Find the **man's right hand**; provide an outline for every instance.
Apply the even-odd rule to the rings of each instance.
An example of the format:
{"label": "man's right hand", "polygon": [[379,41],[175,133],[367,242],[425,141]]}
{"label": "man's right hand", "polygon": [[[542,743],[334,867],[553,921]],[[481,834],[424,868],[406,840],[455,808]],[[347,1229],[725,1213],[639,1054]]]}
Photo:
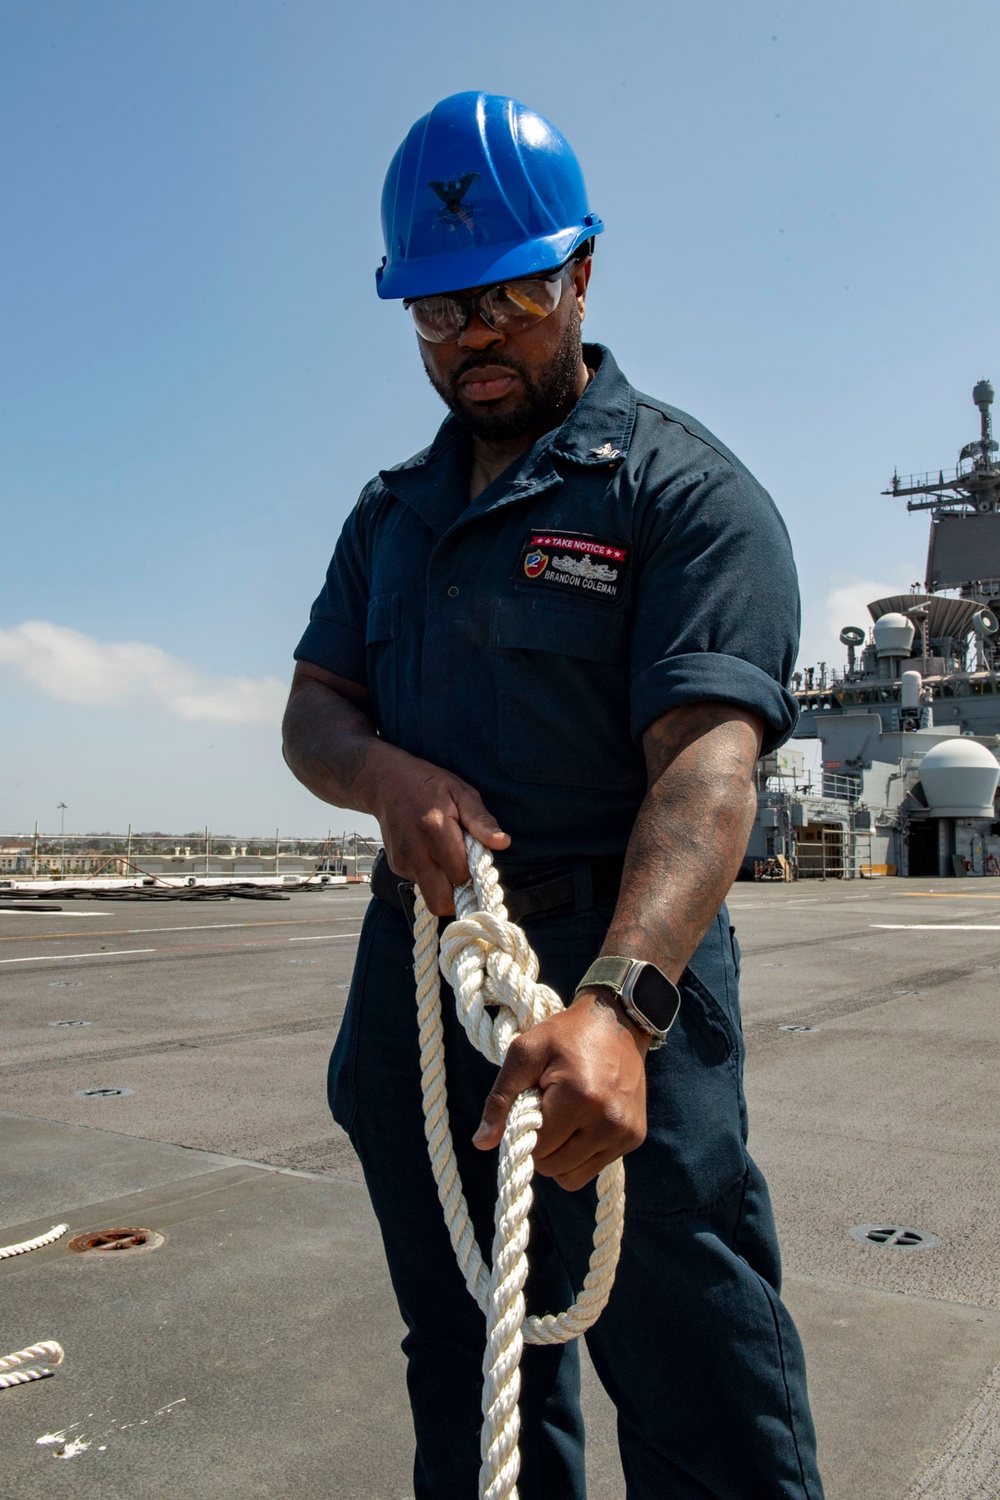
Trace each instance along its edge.
{"label": "man's right hand", "polygon": [[453,889],[470,878],[464,836],[466,831],[493,852],[509,848],[510,840],[484,805],[477,791],[457,776],[397,748],[380,743],[369,751],[363,775],[371,789],[372,809],[379,821],[390,868],[404,879],[412,881],[419,887],[429,910],[436,915],[451,915],[454,911]]}
{"label": "man's right hand", "polygon": [[430,912],[446,916],[454,911],[453,888],[470,878],[463,834],[467,831],[493,852],[506,849],[510,843],[474,789],[458,777],[379,738],[375,728],[368,689],[308,662],[297,665],[284,722],[284,755],[291,770],[314,794],[331,804],[373,814],[379,821],[389,864],[397,875],[418,885]]}

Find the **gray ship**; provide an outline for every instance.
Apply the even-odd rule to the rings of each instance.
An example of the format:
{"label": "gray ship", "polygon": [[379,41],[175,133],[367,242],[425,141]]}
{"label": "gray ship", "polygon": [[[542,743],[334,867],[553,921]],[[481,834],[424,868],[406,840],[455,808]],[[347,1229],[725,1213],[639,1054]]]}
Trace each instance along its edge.
{"label": "gray ship", "polygon": [[823,766],[819,778],[806,776],[802,752],[792,744],[759,762],[758,810],[743,869],[759,878],[852,878],[882,874],[907,876],[1000,875],[1000,825],[994,804],[1000,772],[1000,470],[991,421],[992,383],[982,379],[972,391],[980,416],[980,436],[962,447],[954,470],[904,477],[896,473],[884,495],[907,498],[907,510],[931,513],[925,587],[872,601],[870,626],[846,624],[839,634],[847,656],[842,670],[828,670],[826,662],[794,674],[793,685],[801,715],[795,738],[820,740]]}

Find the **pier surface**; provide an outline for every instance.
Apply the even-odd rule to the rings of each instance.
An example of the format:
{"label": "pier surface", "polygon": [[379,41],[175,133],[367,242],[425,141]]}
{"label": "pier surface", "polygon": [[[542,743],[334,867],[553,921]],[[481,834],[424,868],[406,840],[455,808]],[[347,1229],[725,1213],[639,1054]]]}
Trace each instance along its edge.
{"label": "pier surface", "polygon": [[[324,1070],[344,1005],[367,889],[352,887],[298,894],[287,902],[67,903],[61,913],[0,911],[0,993],[5,1041],[0,1067],[0,1246],[25,1240],[66,1221],[70,1232],[53,1245],[0,1262],[0,1355],[42,1340],[58,1339],[67,1355],[54,1377],[0,1392],[4,1500],[111,1500],[168,1494],[182,1500],[228,1500],[250,1493],[280,1500],[406,1500],[412,1451],[397,1318],[357,1161],[325,1109]],[[729,905],[741,941],[751,1148],[770,1179],[785,1257],[785,1291],[806,1345],[828,1500],[971,1500],[1000,1493],[1000,1194],[1000,1118],[996,1106],[1000,977],[1000,880],[882,881],[734,887]],[[622,1500],[611,1410],[587,1369],[590,1500]],[[71,1235],[111,1227],[141,1227],[166,1236],[161,1247],[101,1256],[68,1249]],[[941,1240],[932,1248],[893,1248],[851,1238],[857,1225],[916,1229]],[[132,1090],[81,1098],[82,1090]]]}

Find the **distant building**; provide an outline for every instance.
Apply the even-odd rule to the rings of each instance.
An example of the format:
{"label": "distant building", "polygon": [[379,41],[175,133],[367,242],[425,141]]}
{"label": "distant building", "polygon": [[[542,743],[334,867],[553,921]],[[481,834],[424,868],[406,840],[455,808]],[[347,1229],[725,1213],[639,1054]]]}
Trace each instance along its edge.
{"label": "distant building", "polygon": [[126,862],[123,856],[118,856],[102,851],[67,850],[64,855],[58,851],[41,851],[35,856],[31,840],[20,844],[12,844],[0,847],[0,875],[29,875],[36,871],[42,878],[54,878],[62,874],[90,875],[98,872],[112,876],[118,876],[127,874]]}
{"label": "distant building", "polygon": [[30,873],[31,865],[31,841],[20,843],[13,843],[0,847],[0,874],[15,874]]}

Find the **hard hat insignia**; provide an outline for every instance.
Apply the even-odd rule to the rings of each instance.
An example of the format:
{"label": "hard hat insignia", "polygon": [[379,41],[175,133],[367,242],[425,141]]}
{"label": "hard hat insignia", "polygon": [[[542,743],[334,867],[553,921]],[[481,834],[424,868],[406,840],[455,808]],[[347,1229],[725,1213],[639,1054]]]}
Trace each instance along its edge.
{"label": "hard hat insignia", "polygon": [[474,171],[465,174],[461,178],[447,182],[431,181],[428,185],[445,205],[438,215],[438,222],[454,227],[470,226],[474,210],[472,204],[466,205],[463,201],[473,181],[480,175]]}

